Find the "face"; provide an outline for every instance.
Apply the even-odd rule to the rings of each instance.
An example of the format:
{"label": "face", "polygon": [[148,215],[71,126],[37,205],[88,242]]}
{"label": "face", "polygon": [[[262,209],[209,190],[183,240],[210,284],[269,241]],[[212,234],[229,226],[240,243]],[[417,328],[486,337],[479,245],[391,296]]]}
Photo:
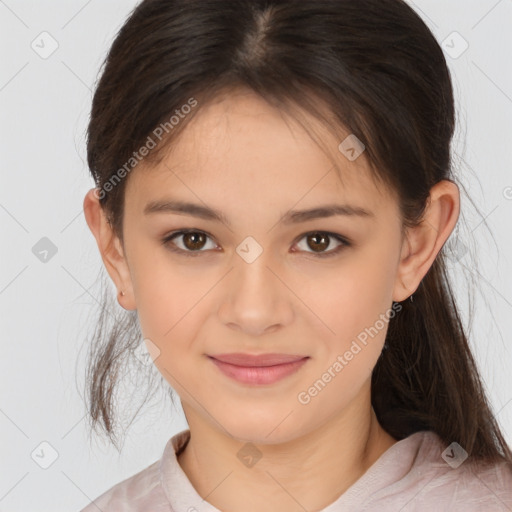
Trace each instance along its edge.
{"label": "face", "polygon": [[[351,162],[337,149],[340,142],[311,117],[310,124],[332,150],[343,179],[327,156],[303,129],[250,93],[238,93],[205,107],[191,122],[164,161],[156,167],[137,167],[129,177],[125,195],[124,252],[130,278],[130,287],[144,337],[150,340],[157,368],[181,397],[183,408],[241,440],[282,442],[312,431],[343,412],[367,384],[383,346],[393,299],[402,242],[398,204],[389,191],[371,181],[364,155]],[[293,367],[294,371],[272,382],[264,372],[246,370],[242,377],[264,379],[260,383],[241,381],[226,374],[210,356],[230,353],[294,355],[304,359]],[[149,204],[174,202],[189,203],[216,211],[222,219],[163,207],[146,210]],[[319,209],[336,204],[367,211],[363,214],[297,215],[299,211]]]}

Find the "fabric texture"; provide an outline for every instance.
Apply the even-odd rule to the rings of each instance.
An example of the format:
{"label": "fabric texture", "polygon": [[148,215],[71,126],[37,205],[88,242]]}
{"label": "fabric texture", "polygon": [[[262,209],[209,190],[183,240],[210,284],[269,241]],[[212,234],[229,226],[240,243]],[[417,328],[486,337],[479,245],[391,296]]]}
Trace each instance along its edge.
{"label": "fabric texture", "polygon": [[[381,455],[365,473],[334,502],[320,512],[362,511],[367,512],[431,512],[512,512],[512,475],[503,462],[487,468],[467,460],[455,467],[460,460],[458,451],[445,446],[434,432],[421,430],[397,442]],[[84,508],[82,512],[222,512],[201,498],[178,463],[177,455],[183,450],[191,435],[188,429],[175,435],[167,442],[161,459],[136,474],[113,486]]]}

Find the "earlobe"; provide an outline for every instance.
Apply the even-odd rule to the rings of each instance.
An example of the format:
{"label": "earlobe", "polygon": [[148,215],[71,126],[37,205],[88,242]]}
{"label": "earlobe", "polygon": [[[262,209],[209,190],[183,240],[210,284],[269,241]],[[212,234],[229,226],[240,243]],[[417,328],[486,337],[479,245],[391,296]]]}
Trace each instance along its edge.
{"label": "earlobe", "polygon": [[423,218],[420,224],[407,230],[402,248],[397,274],[397,279],[393,296],[393,300],[399,302],[404,300],[414,293],[456,225],[460,210],[460,198],[458,186],[450,180],[442,180],[432,187]]}
{"label": "earlobe", "polygon": [[[100,204],[95,189],[90,189],[85,197],[83,205],[85,217],[88,225],[96,240],[101,257],[108,273],[115,285],[118,291],[118,302],[125,309],[134,309],[131,278],[128,266],[120,240],[115,234],[107,220],[105,213]],[[119,294],[122,289],[123,295]]]}

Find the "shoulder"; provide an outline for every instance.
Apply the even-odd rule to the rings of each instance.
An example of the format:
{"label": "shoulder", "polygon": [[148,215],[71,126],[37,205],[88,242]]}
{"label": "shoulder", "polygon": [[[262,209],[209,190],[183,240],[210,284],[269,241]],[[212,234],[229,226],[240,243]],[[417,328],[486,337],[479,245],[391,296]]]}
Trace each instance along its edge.
{"label": "shoulder", "polygon": [[[434,432],[426,431],[423,435],[421,446],[415,462],[415,473],[418,479],[418,487],[417,506],[421,503],[429,510],[428,505],[436,504],[438,512],[445,511],[484,512],[499,512],[512,510],[512,469],[504,462],[487,463],[471,458],[455,443],[446,446]],[[420,507],[416,510],[424,510]]]}
{"label": "shoulder", "polygon": [[99,509],[103,512],[141,512],[147,510],[167,510],[157,506],[166,502],[161,492],[159,470],[159,460],[136,474],[118,483],[106,491],[79,512],[98,512]]}
{"label": "shoulder", "polygon": [[80,512],[118,512],[144,512],[148,511],[155,512],[172,512],[167,493],[162,484],[163,473],[169,474],[169,470],[177,466],[176,454],[186,445],[191,433],[188,429],[178,433],[168,440],[161,458],[141,471],[115,485],[99,496],[83,509]]}
{"label": "shoulder", "polygon": [[460,507],[464,504],[464,511],[480,511],[485,510],[486,512],[512,510],[512,471],[505,462],[487,463],[469,459],[456,469],[450,468],[446,469],[444,473],[440,472],[438,477],[432,480],[432,490],[443,496],[451,494],[453,503],[452,510],[457,510],[456,506]]}

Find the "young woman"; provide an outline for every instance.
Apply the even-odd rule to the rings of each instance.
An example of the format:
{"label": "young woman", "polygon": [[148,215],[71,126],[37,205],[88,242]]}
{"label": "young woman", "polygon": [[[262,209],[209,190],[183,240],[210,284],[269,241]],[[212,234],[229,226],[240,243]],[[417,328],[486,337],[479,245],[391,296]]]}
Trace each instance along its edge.
{"label": "young woman", "polygon": [[87,143],[89,166],[96,185],[85,197],[83,210],[127,318],[109,327],[106,302],[90,349],[89,398],[92,425],[98,424],[115,440],[115,389],[121,374],[138,357],[142,340],[165,383],[179,395],[189,428],[170,438],[160,460],[105,492],[83,511],[265,512],[333,511],[512,511],[512,454],[490,409],[462,324],[447,271],[445,245],[457,222],[460,210],[459,189],[452,176],[450,145],[455,123],[453,89],[441,47],[418,15],[403,0],[143,0],[119,32],[109,52],[94,96]]}

